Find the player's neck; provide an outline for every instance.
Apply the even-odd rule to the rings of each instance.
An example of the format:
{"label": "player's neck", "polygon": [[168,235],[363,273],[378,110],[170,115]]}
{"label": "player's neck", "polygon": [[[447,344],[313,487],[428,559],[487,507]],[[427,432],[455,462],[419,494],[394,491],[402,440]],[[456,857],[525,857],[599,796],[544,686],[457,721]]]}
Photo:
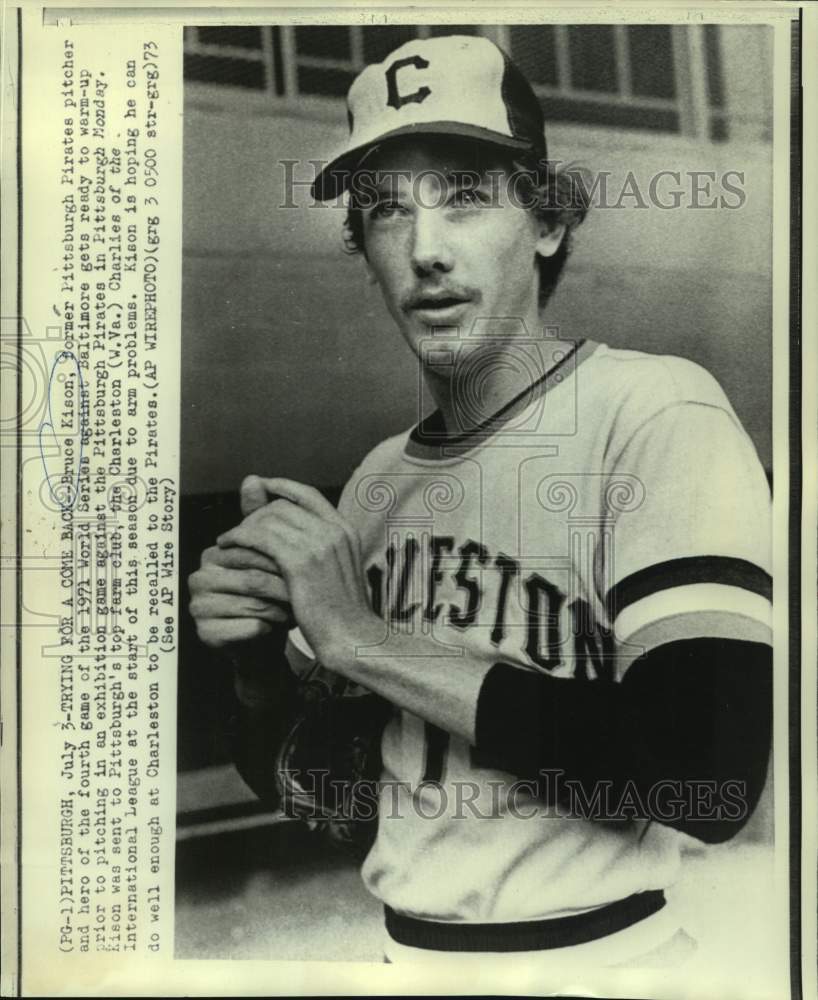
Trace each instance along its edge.
{"label": "player's neck", "polygon": [[541,327],[527,335],[516,337],[499,336],[482,338],[473,344],[463,341],[455,354],[455,364],[440,366],[429,364],[425,365],[425,380],[441,414],[447,433],[454,435],[468,433],[491,417],[535,383],[540,382],[577,344],[547,334]]}

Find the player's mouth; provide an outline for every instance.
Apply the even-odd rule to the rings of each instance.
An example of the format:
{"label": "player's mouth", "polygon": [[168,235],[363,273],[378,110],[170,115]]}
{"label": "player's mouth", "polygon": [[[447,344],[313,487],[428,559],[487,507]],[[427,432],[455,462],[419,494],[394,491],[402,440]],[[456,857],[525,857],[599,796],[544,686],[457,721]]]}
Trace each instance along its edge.
{"label": "player's mouth", "polygon": [[420,321],[431,325],[436,324],[453,323],[458,319],[466,307],[472,300],[471,296],[466,294],[446,292],[436,292],[412,297],[408,302],[405,309]]}

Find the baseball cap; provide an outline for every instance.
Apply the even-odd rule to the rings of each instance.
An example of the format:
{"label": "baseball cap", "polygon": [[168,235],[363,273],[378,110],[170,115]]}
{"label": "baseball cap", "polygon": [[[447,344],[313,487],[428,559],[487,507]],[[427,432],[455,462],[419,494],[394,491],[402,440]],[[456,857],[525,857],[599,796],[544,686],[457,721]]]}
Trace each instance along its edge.
{"label": "baseball cap", "polygon": [[380,142],[401,136],[435,134],[457,136],[481,141],[512,151],[531,151],[544,160],[546,153],[543,112],[527,78],[500,48],[486,37],[452,35],[408,41],[390,54],[383,62],[366,66],[351,85],[347,100],[350,135],[347,144],[317,176],[312,186],[312,195],[321,202],[335,198],[346,189],[352,174],[369,151]]}

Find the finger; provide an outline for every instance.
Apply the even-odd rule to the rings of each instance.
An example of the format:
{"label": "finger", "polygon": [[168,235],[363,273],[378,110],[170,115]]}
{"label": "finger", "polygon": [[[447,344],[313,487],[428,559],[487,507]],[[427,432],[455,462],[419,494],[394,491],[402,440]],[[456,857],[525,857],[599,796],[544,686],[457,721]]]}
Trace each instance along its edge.
{"label": "finger", "polygon": [[331,523],[337,523],[335,518],[327,519],[287,499],[278,497],[250,516],[253,521],[259,521],[272,518],[299,530],[309,530],[313,528],[320,530],[322,524]]}
{"label": "finger", "polygon": [[[279,498],[256,510],[245,518],[242,524],[218,536],[216,540],[219,547],[245,545],[251,544],[244,540],[247,533],[240,533],[238,528],[256,530],[259,526],[264,531],[288,531],[293,538],[298,533],[322,532],[329,524],[336,525],[342,523],[337,519],[326,519],[286,499]],[[260,549],[271,557],[267,548]]]}
{"label": "finger", "polygon": [[217,537],[217,545],[221,548],[240,546],[253,549],[274,560],[279,565],[279,570],[283,572],[282,548],[297,544],[299,537],[303,540],[303,533],[284,522],[280,517],[270,516],[260,517],[261,512],[256,512],[246,518],[241,524]]}
{"label": "finger", "polygon": [[255,550],[241,547],[235,547],[222,549],[214,545],[203,552],[201,561],[202,567],[213,565],[236,570],[248,570],[255,569],[268,573],[280,575],[277,563],[272,559]]}
{"label": "finger", "polygon": [[279,604],[248,597],[213,592],[195,595],[190,601],[190,612],[197,622],[212,619],[248,618],[255,617],[271,623],[281,624],[289,620],[292,614],[290,606],[284,603]]}
{"label": "finger", "polygon": [[248,475],[243,481],[240,488],[240,501],[242,514],[246,516],[254,511],[267,504],[271,498],[268,493],[261,478],[256,475]]}
{"label": "finger", "polygon": [[189,580],[189,586],[192,594],[207,593],[225,593],[265,600],[288,601],[289,596],[285,582],[282,577],[257,569],[237,570],[211,565],[192,574]]}
{"label": "finger", "polygon": [[197,621],[197,632],[201,640],[210,647],[218,648],[235,643],[245,642],[272,632],[273,626],[269,623],[256,618],[238,618],[236,619],[214,619]]}
{"label": "finger", "polygon": [[340,516],[334,506],[315,488],[286,478],[261,478],[260,480],[269,494],[282,497],[321,517],[331,520],[337,520]]}

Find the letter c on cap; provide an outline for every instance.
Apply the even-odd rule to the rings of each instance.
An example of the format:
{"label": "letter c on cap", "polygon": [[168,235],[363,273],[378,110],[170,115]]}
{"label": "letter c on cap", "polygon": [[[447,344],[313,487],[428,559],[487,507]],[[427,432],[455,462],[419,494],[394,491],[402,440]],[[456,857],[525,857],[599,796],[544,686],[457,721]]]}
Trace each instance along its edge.
{"label": "letter c on cap", "polygon": [[410,64],[418,69],[428,68],[429,62],[417,54],[392,63],[386,71],[387,90],[388,94],[387,105],[397,109],[409,103],[420,103],[428,97],[432,90],[426,85],[422,86],[414,93],[404,96],[398,94],[396,75],[398,70]]}

